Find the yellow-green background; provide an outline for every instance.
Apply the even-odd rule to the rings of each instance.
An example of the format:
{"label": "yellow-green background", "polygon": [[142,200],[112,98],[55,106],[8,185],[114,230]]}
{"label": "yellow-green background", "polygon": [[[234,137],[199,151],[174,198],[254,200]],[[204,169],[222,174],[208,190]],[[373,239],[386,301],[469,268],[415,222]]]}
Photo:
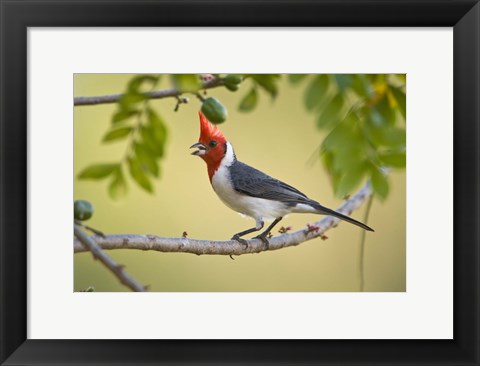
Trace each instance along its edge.
{"label": "yellow-green background", "polygon": [[[190,97],[190,102],[174,113],[175,99],[169,98],[150,102],[167,123],[169,133],[166,158],[161,162],[161,179],[154,181],[155,194],[151,195],[142,190],[130,180],[128,195],[124,200],[116,202],[109,198],[107,192],[108,181],[75,181],[74,199],[87,199],[94,205],[95,214],[88,224],[108,234],[149,234],[178,237],[186,230],[190,238],[227,240],[235,233],[254,226],[253,219],[244,218],[221,203],[210,186],[205,164],[200,158],[190,155],[189,146],[198,140],[199,132],[198,112],[200,105],[197,99]],[[107,251],[113,258],[126,266],[126,270],[142,283],[150,285],[150,291],[359,291],[359,247],[361,228],[342,222],[337,228],[327,232],[328,240],[315,239],[294,247],[236,257],[233,261],[227,256],[200,256],[182,253],[163,253],[151,251],[123,250]],[[219,98],[229,111],[228,120],[219,127],[234,147],[238,159],[296,187],[312,198],[331,208],[337,208],[343,201],[334,197],[328,175],[317,158],[314,164],[306,164],[326,134],[316,129],[314,116],[305,110],[302,100],[305,84],[292,86],[282,77],[278,96],[274,102],[264,93],[260,92],[259,106],[251,113],[237,112],[238,101],[249,90],[245,84],[234,94],[223,88],[209,90],[209,95]],[[376,232],[367,234],[365,249],[365,291],[406,291],[406,252],[405,231],[406,209],[405,170],[390,173],[390,194],[385,202],[374,199],[368,223]],[[101,138],[108,128],[115,104],[74,107],[74,176],[88,165],[101,162],[119,162],[126,152],[126,142],[101,143]],[[127,291],[116,278],[88,253],[74,254],[74,291],[80,291],[92,285],[96,291]],[[90,96],[118,93],[123,91],[131,75],[107,74],[80,74],[74,76],[74,96]],[[281,223],[296,230],[321,218],[312,214],[292,214]],[[351,216],[363,221],[365,205]],[[164,77],[158,88],[170,87],[168,78]]]}

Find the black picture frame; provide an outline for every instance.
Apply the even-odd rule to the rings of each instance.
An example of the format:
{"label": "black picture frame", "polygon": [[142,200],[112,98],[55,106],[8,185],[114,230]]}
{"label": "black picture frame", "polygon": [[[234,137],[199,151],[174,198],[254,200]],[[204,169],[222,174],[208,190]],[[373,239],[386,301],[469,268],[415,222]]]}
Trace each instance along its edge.
{"label": "black picture frame", "polygon": [[[225,1],[190,0],[180,1],[110,0],[98,1],[0,0],[1,43],[0,96],[0,217],[1,335],[0,361],[2,365],[32,365],[169,364],[299,364],[460,365],[479,365],[479,267],[479,174],[480,4],[473,0],[390,1],[386,0],[324,1],[299,0]],[[27,339],[27,135],[27,27],[71,27],[168,26],[273,26],[280,27],[343,26],[453,27],[454,32],[454,340],[31,340]],[[433,135],[434,121],[430,121]]]}

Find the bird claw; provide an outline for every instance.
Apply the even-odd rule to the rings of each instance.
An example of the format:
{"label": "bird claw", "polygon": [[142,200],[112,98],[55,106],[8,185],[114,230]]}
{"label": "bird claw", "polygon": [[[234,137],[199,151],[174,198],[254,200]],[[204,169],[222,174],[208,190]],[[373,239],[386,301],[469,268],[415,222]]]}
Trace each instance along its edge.
{"label": "bird claw", "polygon": [[239,242],[241,244],[245,246],[245,250],[246,249],[248,248],[248,244],[247,240],[241,238],[237,235],[234,235],[231,239],[231,240],[235,240]]}
{"label": "bird claw", "polygon": [[256,239],[260,239],[265,245],[267,250],[268,248],[269,250],[269,242],[266,236],[267,235],[259,235],[253,238]]}

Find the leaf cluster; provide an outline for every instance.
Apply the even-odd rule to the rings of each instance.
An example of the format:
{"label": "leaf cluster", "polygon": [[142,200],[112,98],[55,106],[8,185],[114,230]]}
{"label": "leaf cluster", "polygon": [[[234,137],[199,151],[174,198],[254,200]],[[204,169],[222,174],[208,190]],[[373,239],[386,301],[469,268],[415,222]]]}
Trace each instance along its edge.
{"label": "leaf cluster", "polygon": [[405,168],[406,162],[406,78],[404,74],[378,74],[374,75],[356,74],[317,75],[311,76],[297,74],[288,76],[291,84],[298,84],[305,80],[309,80],[304,95],[304,106],[315,115],[317,128],[330,132],[321,144],[320,153],[323,163],[331,177],[335,194],[342,197],[350,193],[367,179],[371,181],[374,192],[383,200],[388,196],[389,186],[387,171],[394,168]]}
{"label": "leaf cluster", "polygon": [[117,104],[117,110],[112,117],[110,128],[102,139],[103,144],[127,140],[126,152],[124,157],[120,162],[93,164],[81,171],[77,178],[82,179],[98,180],[110,178],[109,189],[109,195],[114,199],[118,199],[126,195],[127,189],[126,173],[128,173],[134,182],[148,192],[153,193],[152,178],[158,178],[160,174],[160,160],[165,156],[165,146],[167,139],[167,129],[163,120],[157,112],[150,106],[149,101],[145,94],[145,88],[154,88],[159,80],[159,76],[149,75],[139,75],[131,79],[124,94]]}
{"label": "leaf cluster", "polygon": [[258,90],[262,90],[270,96],[272,100],[275,99],[278,93],[278,83],[280,80],[280,74],[245,74],[244,77],[251,80],[251,86],[249,90],[246,95],[242,98],[238,107],[238,110],[242,112],[250,112],[254,110],[258,103],[260,94]]}

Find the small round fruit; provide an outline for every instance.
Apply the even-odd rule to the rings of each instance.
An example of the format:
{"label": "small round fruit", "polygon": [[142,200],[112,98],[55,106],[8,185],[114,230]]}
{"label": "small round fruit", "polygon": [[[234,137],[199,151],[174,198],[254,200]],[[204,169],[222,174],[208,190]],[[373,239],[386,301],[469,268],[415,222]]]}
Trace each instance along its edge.
{"label": "small round fruit", "polygon": [[225,84],[225,86],[228,90],[233,92],[238,90],[239,89],[239,85],[237,84]]}
{"label": "small round fruit", "polygon": [[210,122],[214,124],[218,124],[224,122],[227,117],[227,110],[217,99],[213,97],[208,97],[210,98],[205,99],[202,104],[201,111]]}
{"label": "small round fruit", "polygon": [[94,210],[92,204],[88,201],[82,200],[78,200],[74,202],[74,217],[76,220],[83,221],[87,220],[92,217]]}
{"label": "small round fruit", "polygon": [[242,82],[243,79],[242,76],[235,74],[229,74],[225,76],[224,80],[225,84],[231,84],[229,85],[237,84],[237,85]]}

